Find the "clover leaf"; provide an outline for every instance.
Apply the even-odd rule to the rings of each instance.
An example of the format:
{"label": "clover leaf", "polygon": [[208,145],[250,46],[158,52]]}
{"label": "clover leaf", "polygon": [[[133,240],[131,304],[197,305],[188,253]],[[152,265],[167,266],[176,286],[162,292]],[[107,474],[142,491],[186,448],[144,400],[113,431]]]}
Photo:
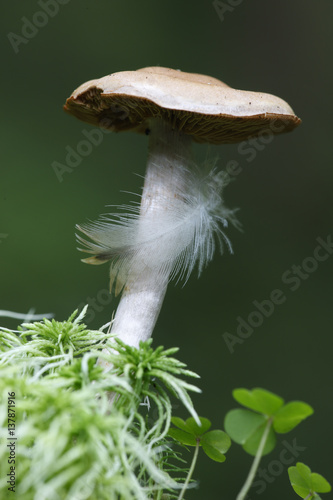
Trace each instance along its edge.
{"label": "clover leaf", "polygon": [[273,450],[276,444],[276,433],[286,433],[290,431],[302,421],[313,413],[313,409],[308,404],[299,401],[295,401],[285,404],[283,399],[277,395],[264,389],[258,388],[251,390],[240,388],[233,391],[233,398],[248,409],[235,409],[228,412],[225,419],[225,427],[226,431],[235,442],[242,445],[244,450],[251,455],[255,456],[268,425],[269,427],[264,446],[262,451],[262,455],[267,454]]}
{"label": "clover leaf", "polygon": [[242,405],[250,409],[258,412],[264,414],[271,415],[275,413],[283,404],[284,400],[278,396],[264,389],[256,388],[251,391],[243,388],[233,390],[233,395],[234,399]]}
{"label": "clover leaf", "polygon": [[318,493],[326,493],[331,491],[331,486],[325,478],[321,475],[316,473],[312,473],[310,468],[304,464],[299,461],[296,465],[288,468],[289,479],[294,490],[301,498],[307,498],[310,500],[316,500],[320,499]]}
{"label": "clover leaf", "polygon": [[[244,450],[251,455],[255,456],[265,428],[267,424],[267,419],[262,415],[244,409],[233,409],[226,416],[224,424],[227,432],[232,439],[234,441],[238,444],[242,445]],[[271,428],[268,435],[265,446],[261,455],[265,455],[271,452],[274,448],[276,444],[276,437],[272,428]]]}
{"label": "clover leaf", "polygon": [[274,415],[274,424],[273,422],[274,430],[278,433],[286,433],[290,431],[294,428],[303,420],[309,416],[313,413],[313,409],[307,404],[299,401],[294,401],[289,403],[288,403],[279,409]]}
{"label": "clover leaf", "polygon": [[227,434],[221,430],[215,430],[209,431],[211,423],[207,418],[199,417],[201,425],[200,427],[192,416],[185,421],[178,417],[172,417],[171,421],[177,428],[170,428],[168,434],[182,444],[189,446],[201,446],[206,455],[213,460],[219,462],[224,462],[226,458],[224,454],[227,452],[231,444],[231,440]]}

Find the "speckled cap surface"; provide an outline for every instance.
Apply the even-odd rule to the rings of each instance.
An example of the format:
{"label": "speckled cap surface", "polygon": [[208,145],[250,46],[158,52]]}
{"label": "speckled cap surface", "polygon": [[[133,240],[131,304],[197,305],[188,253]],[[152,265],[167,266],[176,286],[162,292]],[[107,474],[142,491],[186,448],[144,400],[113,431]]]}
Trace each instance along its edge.
{"label": "speckled cap surface", "polygon": [[233,89],[221,81],[212,77],[160,67],[148,67],[137,70],[114,73],[99,79],[88,81],[77,88],[67,100],[64,107],[65,111],[90,124],[110,129],[116,132],[130,130],[143,133],[150,128],[154,118],[164,119],[174,128],[193,137],[193,141],[218,144],[239,142],[268,131],[275,134],[291,131],[302,122],[284,100],[270,94]]}

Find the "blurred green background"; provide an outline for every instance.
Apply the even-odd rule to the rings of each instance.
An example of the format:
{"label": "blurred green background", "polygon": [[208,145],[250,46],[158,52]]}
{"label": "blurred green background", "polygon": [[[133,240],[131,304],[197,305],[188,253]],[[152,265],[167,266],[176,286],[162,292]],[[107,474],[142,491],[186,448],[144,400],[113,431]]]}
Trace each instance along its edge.
{"label": "blurred green background", "polygon": [[[60,182],[51,166],[54,161],[65,163],[67,145],[75,149],[90,127],[61,111],[64,101],[81,82],[114,72],[158,65],[215,76],[236,88],[273,93],[289,102],[303,122],[293,133],[279,136],[256,152],[253,162],[234,145],[217,147],[195,146],[198,159],[218,155],[220,169],[230,160],[238,160],[242,171],[224,194],[229,207],[238,207],[244,233],[231,228],[227,233],[233,243],[234,255],[216,256],[199,280],[193,275],[185,287],[170,285],[154,336],[154,345],[180,346],[179,357],[200,375],[203,394],[194,398],[198,413],[211,419],[215,428],[222,426],[225,413],[235,405],[230,394],[234,387],[266,387],[287,399],[301,399],[313,405],[316,414],[282,439],[292,445],[294,438],[303,449],[296,458],[333,481],[331,460],[332,430],[332,286],[333,255],[320,262],[311,260],[319,237],[326,241],[332,233],[332,41],[333,2],[321,0],[234,1],[218,2],[213,2],[78,0],[58,1],[59,12],[40,16],[42,1],[8,1],[1,14],[2,66],[2,94],[0,210],[0,308],[26,313],[32,306],[39,313],[53,312],[58,320],[64,319],[78,306],[94,299],[96,308],[90,311],[89,326],[97,328],[108,321],[118,301],[107,297],[108,268],[83,265],[75,245],[74,224],[98,217],[108,204],[128,203],[130,196],[122,191],[140,192],[145,165],[148,139],[134,134],[109,134]],[[195,473],[201,487],[188,493],[187,499],[235,498],[252,460],[236,445],[232,446],[225,464],[215,464],[202,455]],[[280,289],[286,299],[231,353],[225,341],[225,331],[235,336],[239,317],[245,320],[257,309],[253,302],[267,300],[274,289]],[[285,445],[280,443],[274,452],[262,461],[270,479],[263,494],[253,488],[249,498],[281,499],[297,497],[288,486],[287,467],[274,465]],[[312,267],[294,292],[282,276],[295,266]],[[3,325],[14,327],[15,321],[0,319]],[[26,19],[41,26],[28,29]],[[184,410],[175,408],[175,414],[186,417]]]}

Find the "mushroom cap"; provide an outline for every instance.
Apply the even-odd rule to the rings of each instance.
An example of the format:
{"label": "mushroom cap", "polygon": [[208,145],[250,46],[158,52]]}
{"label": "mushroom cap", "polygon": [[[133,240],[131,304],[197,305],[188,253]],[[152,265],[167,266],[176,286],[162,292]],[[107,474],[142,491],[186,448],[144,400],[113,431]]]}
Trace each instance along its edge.
{"label": "mushroom cap", "polygon": [[276,134],[292,130],[302,122],[285,101],[270,94],[232,89],[220,80],[208,76],[160,67],[148,67],[137,70],[114,73],[96,80],[91,80],[79,86],[67,100],[64,107],[65,111],[90,124],[110,129],[117,132],[128,130],[144,133],[151,125],[151,119],[160,118],[170,123],[172,127],[186,134],[191,135],[196,142],[206,142],[217,144],[239,142],[258,135],[267,131]]}

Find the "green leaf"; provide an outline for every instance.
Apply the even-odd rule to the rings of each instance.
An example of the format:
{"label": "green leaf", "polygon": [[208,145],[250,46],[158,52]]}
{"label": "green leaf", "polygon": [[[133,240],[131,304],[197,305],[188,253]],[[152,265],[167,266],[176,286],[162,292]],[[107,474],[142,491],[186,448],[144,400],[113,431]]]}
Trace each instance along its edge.
{"label": "green leaf", "polygon": [[211,426],[211,422],[206,418],[202,417],[198,417],[201,424],[201,426],[197,424],[197,423],[193,417],[188,418],[186,421],[178,417],[171,417],[171,421],[175,426],[192,435],[198,437],[208,431]]}
{"label": "green leaf", "polygon": [[184,420],[179,417],[173,417],[172,416],[171,421],[175,426],[184,431],[188,432],[188,429],[186,424]]}
{"label": "green leaf", "polygon": [[180,443],[191,446],[196,446],[198,438],[201,440],[201,436],[211,427],[211,422],[207,419],[202,417],[198,417],[201,424],[201,426],[198,425],[193,417],[188,418],[186,421],[178,417],[171,417],[171,422],[179,428],[177,429],[170,428],[168,433],[169,435],[179,441]]}
{"label": "green leaf", "polygon": [[176,417],[171,418],[172,423],[178,427],[178,429],[173,428],[169,429],[168,434],[182,444],[190,446],[195,446],[199,443],[208,457],[218,462],[224,462],[225,458],[224,454],[229,448],[231,444],[230,438],[226,433],[221,430],[215,430],[207,432],[211,426],[211,422],[207,419],[199,416],[200,426],[196,423],[195,419],[191,417],[184,421],[183,419]]}
{"label": "green leaf", "polygon": [[182,444],[190,446],[196,446],[197,442],[197,441],[196,437],[189,433],[180,429],[171,428],[168,432],[169,435],[178,441]]}
{"label": "green leaf", "polygon": [[274,418],[273,426],[275,431],[279,433],[286,433],[290,431],[294,428],[303,420],[309,416],[313,414],[313,410],[311,406],[303,402],[297,401],[292,402],[288,403],[281,408],[275,413]]}
{"label": "green leaf", "polygon": [[310,488],[305,478],[302,477],[296,466],[293,466],[288,468],[288,473],[291,484],[295,492],[302,498],[306,498],[306,496],[308,496],[310,492]]}
{"label": "green leaf", "polygon": [[[251,435],[243,446],[244,451],[255,457],[261,440],[266,427],[267,423],[262,425]],[[274,449],[276,445],[276,436],[274,430],[270,428],[266,441],[262,454],[262,456],[266,455]]]}
{"label": "green leaf", "polygon": [[199,418],[201,425],[200,427],[196,422],[193,417],[191,417],[186,420],[187,431],[196,436],[200,436],[209,430],[211,426],[211,422],[206,418],[200,417]]}
{"label": "green leaf", "polygon": [[311,488],[311,469],[306,465],[304,463],[298,462],[296,465],[297,470],[300,475],[304,480],[309,488]]}
{"label": "green leaf", "polygon": [[209,432],[208,432],[202,437],[201,444],[204,451],[208,457],[215,461],[220,462],[224,462],[226,458],[223,454],[227,452],[231,445],[231,441],[229,437],[226,433],[221,430],[214,430]]}
{"label": "green leaf", "polygon": [[312,490],[319,493],[326,493],[331,491],[331,486],[329,482],[321,475],[317,473],[313,473],[312,472],[311,477]]}
{"label": "green leaf", "polygon": [[295,466],[289,467],[288,472],[291,484],[294,490],[300,497],[305,498],[311,494],[313,499],[320,498],[316,493],[326,493],[331,491],[331,486],[325,478],[319,474],[315,473],[311,473],[311,469],[303,463],[299,462]]}
{"label": "green leaf", "polygon": [[226,431],[232,439],[234,441],[239,444],[244,445],[246,442],[255,432],[261,425],[265,425],[267,421],[265,417],[262,415],[257,414],[245,409],[235,409],[228,412],[225,418],[224,426]]}
{"label": "green leaf", "polygon": [[242,405],[250,409],[269,416],[273,415],[283,404],[284,400],[280,397],[269,391],[259,388],[255,388],[251,391],[243,388],[233,390],[233,395],[234,399]]}
{"label": "green leaf", "polygon": [[214,461],[221,463],[223,463],[226,459],[225,455],[220,452],[215,447],[211,446],[208,444],[203,444],[202,447],[205,453],[208,457]]}
{"label": "green leaf", "polygon": [[[226,431],[235,442],[242,445],[244,450],[251,455],[255,455],[267,424],[267,418],[251,411],[243,409],[235,409],[227,413],[224,424]],[[263,455],[270,453],[274,448],[276,444],[276,438],[272,427],[269,432],[265,446],[263,451]]]}

